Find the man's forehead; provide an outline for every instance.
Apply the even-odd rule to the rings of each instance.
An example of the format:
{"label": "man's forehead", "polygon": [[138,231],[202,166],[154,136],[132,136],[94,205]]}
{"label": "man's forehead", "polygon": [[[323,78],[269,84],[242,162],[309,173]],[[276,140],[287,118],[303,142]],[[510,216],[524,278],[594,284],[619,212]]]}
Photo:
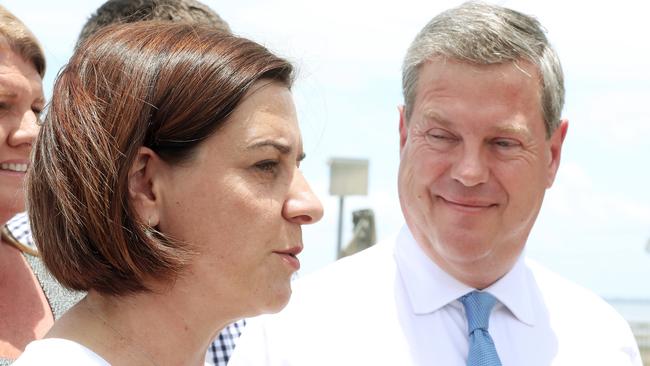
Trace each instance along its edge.
{"label": "man's forehead", "polygon": [[433,54],[424,61],[419,67],[418,76],[420,76],[425,68],[432,65],[437,66],[439,70],[448,69],[463,69],[468,73],[473,73],[477,74],[494,72],[496,71],[502,74],[510,67],[519,72],[528,78],[539,78],[540,74],[539,67],[533,62],[527,59],[523,58],[511,60],[506,60],[496,63],[480,63],[474,62],[460,58],[453,57],[437,54]]}
{"label": "man's forehead", "polygon": [[424,62],[418,71],[418,77],[413,102],[419,104],[433,95],[440,97],[444,96],[447,91],[457,88],[458,85],[456,81],[461,79],[466,81],[475,78],[492,78],[502,86],[506,86],[512,94],[518,94],[523,90],[532,88],[539,99],[541,112],[543,87],[538,66],[524,59],[494,64],[480,64],[447,57],[438,56]]}

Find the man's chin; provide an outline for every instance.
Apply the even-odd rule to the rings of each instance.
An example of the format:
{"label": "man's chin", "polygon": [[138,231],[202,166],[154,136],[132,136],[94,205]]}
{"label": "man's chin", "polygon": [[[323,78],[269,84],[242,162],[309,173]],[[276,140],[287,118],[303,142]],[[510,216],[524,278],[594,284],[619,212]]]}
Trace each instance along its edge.
{"label": "man's chin", "polygon": [[439,236],[435,250],[440,253],[440,256],[445,258],[449,261],[460,263],[470,263],[483,260],[493,254],[495,250],[495,240],[485,239],[491,237],[488,235],[482,235],[475,232],[464,232],[461,228],[457,231],[448,235],[443,234]]}

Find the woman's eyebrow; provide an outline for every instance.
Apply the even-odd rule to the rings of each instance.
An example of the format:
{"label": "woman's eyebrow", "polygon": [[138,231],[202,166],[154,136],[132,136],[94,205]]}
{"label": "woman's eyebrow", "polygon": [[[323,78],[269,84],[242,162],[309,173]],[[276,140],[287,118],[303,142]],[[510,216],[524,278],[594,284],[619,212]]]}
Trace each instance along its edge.
{"label": "woman's eyebrow", "polygon": [[252,144],[247,147],[247,150],[252,150],[270,146],[278,150],[280,153],[285,154],[289,154],[292,150],[291,146],[286,144],[284,144],[274,140],[265,140],[257,142],[256,142]]}

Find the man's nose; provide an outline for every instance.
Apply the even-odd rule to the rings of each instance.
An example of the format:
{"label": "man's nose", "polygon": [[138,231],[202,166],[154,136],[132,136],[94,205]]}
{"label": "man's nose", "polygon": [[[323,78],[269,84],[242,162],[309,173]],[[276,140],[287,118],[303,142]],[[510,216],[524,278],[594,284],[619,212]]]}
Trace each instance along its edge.
{"label": "man's nose", "polygon": [[482,150],[481,146],[473,146],[463,145],[462,149],[459,149],[455,160],[452,164],[451,171],[451,177],[462,184],[467,187],[472,187],[487,182],[490,172],[486,160],[485,152]]}

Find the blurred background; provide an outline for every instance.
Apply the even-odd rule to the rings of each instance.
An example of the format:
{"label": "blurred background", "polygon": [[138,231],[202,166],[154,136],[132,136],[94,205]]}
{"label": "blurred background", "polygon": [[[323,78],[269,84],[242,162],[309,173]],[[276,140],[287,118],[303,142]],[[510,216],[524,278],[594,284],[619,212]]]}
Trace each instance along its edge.
{"label": "blurred background", "polygon": [[[555,271],[603,296],[631,322],[642,347],[650,347],[650,215],[650,49],[647,21],[650,3],[632,0],[581,2],[519,0],[498,3],[536,16],[544,26],[563,63],[567,93],[564,116],[571,121],[555,186],[549,190],[541,213],[527,245],[527,254]],[[263,44],[297,64],[299,72],[294,91],[307,157],[301,168],[325,207],[325,216],[319,224],[304,228],[305,250],[301,256],[303,276],[336,259],[340,197],[329,194],[331,158],[359,159],[368,161],[367,195],[345,197],[341,231],[343,246],[353,238],[352,212],[361,209],[373,210],[377,239],[391,235],[403,225],[396,189],[396,176],[399,159],[397,106],[401,104],[401,62],[407,48],[414,36],[435,14],[461,2],[404,0],[387,2],[364,0],[348,1],[250,0],[226,1],[204,0],[229,23],[234,33],[248,37]],[[45,92],[50,95],[54,78],[70,55],[80,28],[87,18],[104,1],[98,0],[2,0],[2,4],[21,18],[43,43],[48,61]]]}

